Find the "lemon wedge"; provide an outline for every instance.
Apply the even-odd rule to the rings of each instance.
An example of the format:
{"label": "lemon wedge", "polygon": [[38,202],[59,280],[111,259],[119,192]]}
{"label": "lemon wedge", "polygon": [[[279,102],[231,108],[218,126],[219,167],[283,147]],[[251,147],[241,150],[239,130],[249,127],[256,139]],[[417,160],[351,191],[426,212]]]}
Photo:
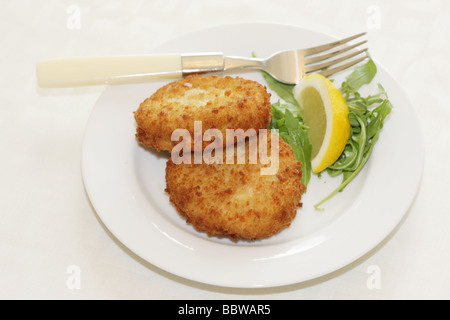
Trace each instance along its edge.
{"label": "lemon wedge", "polygon": [[312,172],[317,173],[322,171],[335,162],[341,155],[346,145],[350,132],[350,125],[348,115],[348,107],[345,99],[340,91],[325,77],[319,74],[315,73],[305,77],[299,84],[294,87],[293,91],[295,99],[299,103],[305,125],[309,127],[308,134],[312,146],[311,163]]}

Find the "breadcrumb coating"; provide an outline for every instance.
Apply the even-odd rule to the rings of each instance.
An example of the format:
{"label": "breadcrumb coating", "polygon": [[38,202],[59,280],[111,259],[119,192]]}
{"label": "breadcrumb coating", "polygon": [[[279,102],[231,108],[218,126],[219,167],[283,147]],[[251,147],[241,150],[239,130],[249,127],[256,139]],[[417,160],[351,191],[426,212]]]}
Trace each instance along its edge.
{"label": "breadcrumb coating", "polygon": [[[259,157],[257,163],[252,164],[247,156],[244,164],[237,164],[237,160],[232,164],[226,164],[225,159],[222,164],[192,164],[174,164],[173,159],[168,160],[166,168],[166,192],[170,195],[170,200],[181,216],[197,230],[201,232],[205,232],[210,236],[226,236],[234,240],[244,239],[253,240],[269,237],[289,226],[296,215],[305,187],[301,182],[301,163],[297,161],[291,148],[277,135],[269,131],[267,147],[269,153],[278,152],[279,163],[277,173],[270,175],[261,175],[261,168],[271,164],[262,164]],[[274,137],[279,139],[278,150],[271,150],[271,141]],[[248,156],[248,138],[245,143]],[[237,145],[235,145],[235,157]]]}
{"label": "breadcrumb coating", "polygon": [[[162,87],[151,96],[141,103],[134,115],[137,124],[136,135],[138,142],[145,146],[160,150],[170,151],[180,141],[171,141],[172,133],[177,129],[187,129],[194,138],[194,121],[202,121],[202,134],[209,129],[219,129],[222,133],[223,138],[222,144],[226,145],[226,129],[255,129],[266,128],[272,118],[271,109],[270,95],[267,91],[266,87],[254,81],[236,77],[209,75],[193,75],[181,80],[172,82]],[[203,142],[204,147],[211,142]],[[195,146],[192,140],[192,151]]]}

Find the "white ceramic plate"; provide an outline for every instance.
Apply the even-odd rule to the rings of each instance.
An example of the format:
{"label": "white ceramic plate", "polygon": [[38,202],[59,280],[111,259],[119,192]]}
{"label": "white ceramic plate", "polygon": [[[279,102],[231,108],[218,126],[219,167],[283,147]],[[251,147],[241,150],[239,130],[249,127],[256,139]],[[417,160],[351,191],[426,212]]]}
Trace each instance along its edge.
{"label": "white ceramic plate", "polygon": [[[290,227],[268,239],[252,242],[234,242],[207,236],[197,232],[178,215],[165,192],[165,169],[168,153],[153,152],[140,147],[135,139],[135,124],[133,113],[141,102],[166,82],[108,86],[95,106],[86,129],[82,153],[82,169],[86,190],[95,209],[107,228],[128,248],[147,261],[169,272],[195,281],[216,285],[234,287],[270,287],[306,281],[334,271],[354,261],[376,246],[394,229],[408,209],[415,195],[420,181],[423,162],[423,150],[418,122],[406,96],[392,76],[378,64],[378,73],[374,83],[381,82],[389,94],[395,109],[387,119],[371,158],[362,172],[345,190],[324,204],[324,211],[314,211],[313,204],[324,197],[340,183],[339,179],[313,177],[296,218]],[[251,23],[221,26],[186,35],[159,48],[154,52],[192,52],[221,51],[228,55],[250,56],[254,52],[262,58],[280,50],[307,47],[329,42],[335,39],[327,35],[293,26]],[[239,75],[264,83],[263,77],[257,72]],[[376,91],[375,83],[367,92]],[[346,75],[335,76],[337,82]],[[273,94],[273,103],[278,98]]]}

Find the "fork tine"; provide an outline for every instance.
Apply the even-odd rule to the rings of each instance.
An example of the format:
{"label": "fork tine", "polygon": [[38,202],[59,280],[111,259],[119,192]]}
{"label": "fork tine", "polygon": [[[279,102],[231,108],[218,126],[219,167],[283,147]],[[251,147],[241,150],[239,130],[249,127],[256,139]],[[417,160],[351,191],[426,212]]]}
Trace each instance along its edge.
{"label": "fork tine", "polygon": [[351,53],[342,57],[322,63],[308,66],[305,66],[304,71],[306,73],[308,73],[321,70],[322,69],[327,68],[336,64],[342,62],[367,51],[369,49],[365,48]]}
{"label": "fork tine", "polygon": [[366,32],[361,33],[338,41],[322,45],[301,50],[300,49],[298,53],[303,54],[301,55],[306,56],[314,54],[325,51],[344,44],[352,40],[362,36],[366,34]]}
{"label": "fork tine", "polygon": [[307,65],[318,62],[327,60],[328,59],[338,55],[355,48],[364,44],[367,42],[367,39],[356,44],[349,46],[346,47],[342,49],[331,52],[331,53],[319,55],[309,58],[304,58],[304,64]]}
{"label": "fork tine", "polygon": [[328,77],[338,72],[346,69],[352,66],[369,58],[369,57],[367,54],[366,56],[359,58],[342,65],[338,67],[324,70],[320,72],[319,73],[326,77]]}

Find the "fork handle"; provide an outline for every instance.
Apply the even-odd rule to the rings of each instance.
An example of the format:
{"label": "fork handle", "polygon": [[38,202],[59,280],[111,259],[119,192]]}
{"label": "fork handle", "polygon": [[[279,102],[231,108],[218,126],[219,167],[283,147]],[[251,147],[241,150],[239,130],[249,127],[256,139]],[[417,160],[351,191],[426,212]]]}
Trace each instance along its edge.
{"label": "fork handle", "polygon": [[40,87],[67,87],[93,85],[131,83],[146,81],[157,79],[177,79],[195,73],[218,72],[223,71],[224,67],[223,53],[204,53],[202,54],[175,54],[120,56],[92,57],[87,57],[60,59],[41,61],[37,63],[36,70],[37,80]]}
{"label": "fork handle", "polygon": [[107,84],[127,83],[162,78],[180,78],[182,75],[182,60],[180,54],[167,54],[163,55],[114,56],[100,57],[88,57],[48,60],[38,62],[36,66],[36,72],[38,83],[41,87],[64,87]]}

